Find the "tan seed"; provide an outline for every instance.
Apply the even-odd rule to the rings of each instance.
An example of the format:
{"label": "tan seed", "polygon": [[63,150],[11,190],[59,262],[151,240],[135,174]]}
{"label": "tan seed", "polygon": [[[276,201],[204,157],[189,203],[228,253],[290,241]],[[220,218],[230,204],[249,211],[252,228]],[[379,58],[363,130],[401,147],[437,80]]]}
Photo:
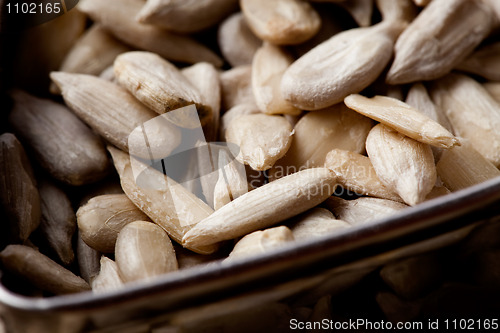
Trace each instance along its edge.
{"label": "tan seed", "polygon": [[100,271],[98,275],[94,278],[91,284],[93,293],[100,293],[112,291],[116,290],[120,290],[123,286],[123,282],[119,274],[118,267],[114,261],[104,256],[102,256],[100,260]]}
{"label": "tan seed", "polygon": [[500,82],[487,82],[482,85],[491,96],[497,103],[500,103]]}
{"label": "tan seed", "polygon": [[237,258],[243,258],[250,257],[269,252],[270,251],[294,240],[294,237],[290,229],[285,226],[280,226],[260,231],[256,231],[245,236],[236,243],[227,260],[233,260]]}
{"label": "tan seed", "polygon": [[314,208],[292,219],[292,223],[288,224],[293,234],[294,240],[312,239],[325,236],[348,228],[351,225],[341,220],[337,220],[333,214],[328,210],[324,208]]}
{"label": "tan seed", "polygon": [[145,4],[137,16],[137,20],[142,23],[158,26],[167,30],[182,33],[191,33],[206,29],[216,24],[235,9],[237,8],[237,0],[199,0],[188,2],[184,0],[147,0]]}
{"label": "tan seed", "polygon": [[306,168],[323,166],[328,152],[336,148],[362,153],[365,151],[365,143],[366,137],[372,126],[372,121],[368,118],[361,115],[349,109],[342,103],[323,110],[308,113],[299,120],[294,128],[294,134],[291,146],[285,156],[276,162],[274,167],[270,171],[270,175],[273,180]]}
{"label": "tan seed", "polygon": [[450,190],[455,191],[466,188],[473,185],[478,184],[490,179],[500,176],[500,171],[490,161],[486,159],[476,150],[475,150],[470,142],[464,140],[461,147],[455,147],[449,150],[444,151],[441,159],[436,166],[438,174],[441,179]]}
{"label": "tan seed", "polygon": [[371,84],[380,74],[391,58],[394,41],[405,26],[399,22],[391,21],[382,23],[366,28],[351,29],[337,34],[315,47],[292,64],[285,72],[282,79],[281,88],[284,98],[300,109],[309,110],[318,110],[340,102],[350,94],[359,92]]}
{"label": "tan seed", "polygon": [[336,179],[332,171],[324,168],[316,168],[302,171],[262,186],[243,195],[224,206],[200,222],[184,235],[183,246],[198,246],[214,244],[224,240],[232,239],[272,225],[303,212],[319,204],[334,192]]}
{"label": "tan seed", "polygon": [[[148,167],[133,159],[134,162],[141,173],[132,170],[130,155],[112,147],[108,147],[113,159],[115,166],[120,177],[122,187],[128,198],[152,220],[163,228],[174,241],[180,243],[184,235],[197,223],[212,214],[213,210],[201,200],[182,186],[158,171]],[[205,254],[213,253],[217,250],[217,246],[188,246],[188,248],[198,253]],[[138,184],[136,177],[140,177],[144,180]]]}
{"label": "tan seed", "polygon": [[78,224],[80,236],[89,246],[102,253],[111,253],[114,251],[116,239],[120,231],[125,225],[138,220],[142,220],[149,221],[148,217],[131,202],[125,194],[110,194],[108,195],[100,195],[89,200],[87,204],[79,208],[77,212]]}
{"label": "tan seed", "polygon": [[122,229],[119,234],[116,242],[115,255],[115,259],[121,276],[125,282],[144,280],[148,280],[163,274],[178,270],[178,265],[173,246],[169,238],[163,229],[154,223],[141,221],[137,221],[129,224]]}
{"label": "tan seed", "polygon": [[248,27],[241,12],[238,12],[225,19],[220,25],[218,31],[218,45],[225,59],[234,67],[251,64],[254,54],[263,42],[257,37],[253,33]]}
{"label": "tan seed", "polygon": [[411,22],[418,14],[416,5],[410,0],[376,0],[377,7],[381,13],[383,20],[387,20]]}
{"label": "tan seed", "polygon": [[289,114],[296,115],[302,112],[283,98],[280,87],[281,81],[283,74],[293,61],[293,58],[280,48],[268,43],[264,43],[264,45],[257,50],[253,59],[252,66],[252,88],[256,103],[260,110],[267,114]]}
{"label": "tan seed", "polygon": [[440,1],[432,1],[403,32],[395,45],[395,58],[387,75],[386,81],[391,84],[401,84],[418,81],[435,79],[446,74],[462,61],[490,32],[494,23],[494,15],[491,11],[482,1],[474,0],[442,0]]}
{"label": "tan seed", "polygon": [[261,113],[257,106],[254,104],[239,104],[226,111],[221,118],[219,135],[222,141],[226,141],[225,135],[230,122],[233,120],[245,115],[253,114],[257,114]]}
{"label": "tan seed", "polygon": [[226,132],[226,140],[239,146],[240,151],[236,158],[239,162],[250,165],[255,170],[266,170],[272,167],[276,161],[286,153],[290,146],[292,139],[292,128],[289,122],[283,117],[263,114],[243,115],[230,123]]}
{"label": "tan seed", "polygon": [[244,104],[256,104],[253,93],[251,83],[251,76],[252,70],[251,65],[242,65],[223,72],[220,75],[222,106],[223,110],[228,110],[237,105]]}
{"label": "tan seed", "polygon": [[219,176],[214,191],[214,209],[216,210],[247,192],[248,192],[248,184],[245,175],[245,168],[235,160],[232,160],[225,150],[220,150],[219,153],[218,165],[219,171]]}
{"label": "tan seed", "polygon": [[101,254],[89,246],[83,241],[78,233],[76,250],[77,258],[78,265],[81,277],[90,284],[95,277],[99,274],[100,268],[100,262]]}
{"label": "tan seed", "polygon": [[320,27],[321,23],[320,17],[312,7],[307,2],[296,0],[277,0],[270,2],[263,0],[240,0],[240,6],[247,22],[251,30],[260,38],[271,43],[280,45],[287,44],[298,44],[307,40],[317,33]]}
{"label": "tan seed", "polygon": [[[99,75],[108,67],[112,65],[114,60],[119,54],[130,51],[131,49],[116,39],[101,26],[98,24],[94,24],[77,40],[71,50],[69,51],[59,69],[62,72],[67,72],[94,75]],[[53,83],[51,87],[51,92],[55,93],[60,93],[58,88]]]}
{"label": "tan seed", "polygon": [[345,1],[339,2],[339,5],[345,8],[351,15],[359,26],[364,27],[370,26],[373,10],[373,0],[351,0],[349,1]]}
{"label": "tan seed", "polygon": [[170,32],[155,26],[138,23],[135,18],[145,3],[141,0],[84,0],[79,3],[79,10],[88,15],[91,19],[100,24],[109,31],[116,37],[124,42],[137,48],[156,53],[165,58],[170,60],[191,63],[203,61],[209,62],[218,67],[222,65],[222,60],[213,52],[205,46],[199,43],[190,37]]}
{"label": "tan seed", "polygon": [[477,81],[464,75],[454,74],[450,74],[432,83],[430,91],[431,97],[435,103],[443,109],[451,123],[456,134],[461,137],[468,139],[473,147],[496,166],[500,166],[500,130],[500,105]]}
{"label": "tan seed", "polygon": [[348,107],[397,131],[417,141],[438,147],[445,148],[449,148],[460,143],[451,133],[438,123],[409,105],[396,99],[384,96],[376,96],[371,98],[367,98],[358,94],[345,97],[345,103]]}
{"label": "tan seed", "polygon": [[401,134],[382,124],[378,124],[370,132],[366,141],[366,150],[379,179],[390,189],[396,192],[407,204],[412,205],[422,202],[435,185],[436,181],[436,169],[432,152],[430,146],[414,140]]}
{"label": "tan seed", "polygon": [[358,225],[377,220],[389,217],[395,214],[399,211],[408,207],[401,203],[384,199],[363,197],[353,200],[346,200],[336,197],[331,197],[324,201],[329,210],[333,212],[336,217],[352,225]]}
{"label": "tan seed", "polygon": [[483,46],[469,56],[459,64],[457,65],[456,69],[479,75],[489,80],[496,81],[500,81],[500,42],[497,42]]}
{"label": "tan seed", "polygon": [[145,105],[159,114],[163,114],[191,104],[196,103],[197,108],[201,124],[205,124],[212,116],[212,111],[209,106],[201,104],[202,100],[201,94],[175,66],[154,53],[146,52],[136,51],[125,53],[117,57],[114,63],[114,71],[117,82],[126,89]]}
{"label": "tan seed", "polygon": [[339,184],[343,187],[359,195],[365,195],[372,196],[395,201],[402,201],[398,194],[386,187],[380,180],[377,175],[369,158],[358,153],[339,149],[334,149],[327,154],[325,161],[325,167],[331,170],[336,174]]}

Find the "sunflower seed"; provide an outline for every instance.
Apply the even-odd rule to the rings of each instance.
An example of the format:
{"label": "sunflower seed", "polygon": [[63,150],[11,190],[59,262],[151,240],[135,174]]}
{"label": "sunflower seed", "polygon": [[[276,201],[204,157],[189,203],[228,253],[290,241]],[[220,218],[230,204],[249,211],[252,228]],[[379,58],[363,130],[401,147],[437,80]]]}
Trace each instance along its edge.
{"label": "sunflower seed", "polygon": [[232,239],[272,225],[303,212],[319,204],[334,192],[336,179],[332,171],[324,168],[316,168],[302,171],[262,186],[243,195],[224,206],[200,222],[184,235],[183,246],[198,246],[214,244],[224,240]]}
{"label": "sunflower seed", "polygon": [[219,150],[219,157],[218,165],[219,169],[219,177],[214,190],[214,209],[216,210],[247,192],[248,192],[248,187],[247,180],[245,176],[245,170],[242,165],[234,160],[231,161],[228,153],[224,150]]}
{"label": "sunflower seed", "polygon": [[9,118],[10,123],[23,141],[27,143],[34,152],[38,161],[53,177],[70,185],[80,185],[96,181],[102,178],[108,173],[110,164],[102,141],[79,119],[66,107],[50,100],[38,98],[19,90],[11,91],[14,102],[14,106]]}
{"label": "sunflower seed", "polygon": [[438,147],[445,148],[449,148],[460,143],[458,139],[441,125],[422,113],[403,102],[396,99],[384,96],[376,96],[371,98],[367,98],[358,94],[354,94],[345,98],[345,103],[348,107],[393,129],[417,141]]}
{"label": "sunflower seed", "polygon": [[[119,54],[130,51],[131,49],[116,39],[106,31],[103,27],[98,24],[94,24],[77,40],[70,51],[69,51],[59,69],[59,71],[64,72],[77,73],[93,75],[98,75],[108,67],[112,65],[114,60]],[[51,86],[51,92],[55,94],[61,93],[54,83]]]}
{"label": "sunflower seed", "polygon": [[163,114],[191,104],[196,103],[197,108],[201,124],[205,124],[212,116],[212,111],[209,106],[201,104],[202,98],[199,92],[179,70],[172,64],[154,53],[146,52],[137,51],[125,53],[117,57],[114,63],[114,71],[116,79],[120,85],[124,87],[140,101],[151,109],[159,114]]}
{"label": "sunflower seed", "polygon": [[222,105],[223,109],[227,111],[237,105],[244,104],[256,104],[253,93],[251,83],[251,76],[252,70],[251,65],[246,65],[242,66],[239,66],[223,72],[220,75],[221,91]]}
{"label": "sunflower seed", "polygon": [[254,104],[239,104],[226,111],[221,118],[219,135],[222,141],[226,141],[225,134],[229,125],[231,121],[245,115],[253,114],[257,114],[261,113],[257,106]]}
{"label": "sunflower seed", "polygon": [[500,82],[487,82],[482,85],[491,96],[497,103],[500,103]]}
{"label": "sunflower seed", "polygon": [[432,1],[416,18],[401,35],[395,45],[395,58],[387,75],[386,81],[391,84],[401,84],[424,80],[430,80],[438,78],[448,73],[466,57],[492,30],[494,22],[494,15],[491,11],[482,1],[474,0],[442,0],[440,1]]}
{"label": "sunflower seed", "polygon": [[396,192],[407,204],[412,205],[422,202],[435,185],[436,181],[436,169],[431,148],[427,145],[409,138],[382,124],[378,124],[370,132],[366,141],[366,150],[378,177],[386,187]]}
{"label": "sunflower seed", "polygon": [[[158,171],[147,167],[136,160],[132,160],[143,170],[141,174],[134,176],[129,155],[119,150],[112,147],[107,147],[112,156],[115,167],[120,177],[122,188],[131,201],[153,221],[162,227],[174,241],[180,243],[184,235],[197,223],[212,214],[213,210],[201,200],[182,186],[176,183],[171,179]],[[187,247],[197,253],[206,254],[212,253],[217,250],[217,246],[207,246],[205,247],[189,246]],[[138,184],[136,177],[143,177],[145,184]]]}
{"label": "sunflower seed", "polygon": [[349,1],[345,1],[339,2],[339,5],[346,9],[351,15],[359,26],[366,27],[370,25],[373,11],[373,0],[351,0]]}
{"label": "sunflower seed", "polygon": [[275,248],[277,248],[285,244],[294,240],[294,237],[290,229],[285,226],[281,226],[272,228],[264,230],[256,231],[245,236],[238,241],[226,260],[233,260],[237,258],[242,258],[255,256],[264,253],[266,253]]}
{"label": "sunflower seed", "polygon": [[342,103],[323,110],[311,112],[302,117],[297,123],[294,128],[294,137],[291,145],[284,157],[277,161],[269,173],[271,179],[279,178],[305,168],[323,166],[328,152],[335,148],[353,151],[359,153],[363,153],[365,149],[365,140],[372,126],[371,120],[349,109]]}
{"label": "sunflower seed", "polygon": [[295,240],[310,239],[320,237],[348,228],[351,225],[341,220],[337,220],[333,214],[328,210],[324,208],[314,208],[292,219],[288,225],[292,232]]}
{"label": "sunflower seed", "polygon": [[298,44],[307,40],[317,33],[321,25],[321,21],[319,16],[310,4],[303,1],[295,0],[278,0],[270,2],[263,0],[240,0],[240,6],[250,29],[260,38],[273,44],[283,45],[284,44]]}
{"label": "sunflower seed", "polygon": [[339,185],[359,195],[365,195],[372,196],[395,201],[402,201],[398,194],[386,187],[380,180],[377,175],[369,158],[360,154],[354,152],[338,149],[334,149],[327,154],[325,161],[325,166],[331,170],[336,174]]}
{"label": "sunflower seed", "polygon": [[260,110],[267,114],[292,114],[297,116],[301,111],[283,99],[280,87],[281,81],[283,74],[293,61],[291,57],[280,48],[266,42],[262,47],[257,50],[253,59],[252,66],[252,88],[256,103]]}
{"label": "sunflower seed", "polygon": [[383,20],[389,21],[393,20],[396,21],[400,21],[411,22],[417,15],[417,8],[414,3],[410,0],[376,0],[377,7],[381,13]]}
{"label": "sunflower seed", "polygon": [[239,162],[250,165],[255,170],[266,170],[272,167],[274,163],[286,153],[290,146],[292,138],[292,128],[289,122],[283,117],[263,114],[254,114],[250,115],[245,115],[231,121],[226,132],[226,141],[240,146],[240,151],[236,158]]}
{"label": "sunflower seed", "polygon": [[100,260],[100,271],[98,275],[94,278],[91,284],[93,293],[100,293],[122,289],[124,284],[119,274],[119,271],[116,263],[112,260],[104,256],[102,256]]}
{"label": "sunflower seed", "polygon": [[463,140],[461,147],[455,147],[449,150],[443,152],[441,159],[437,164],[437,171],[440,178],[450,190],[455,191],[477,184],[496,177],[500,176],[500,171],[491,162],[486,159],[476,150],[475,150],[470,142]]}
{"label": "sunflower seed", "polygon": [[148,217],[131,202],[125,194],[111,194],[109,195],[100,195],[89,200],[87,204],[79,208],[77,212],[78,224],[80,236],[89,246],[102,253],[113,253],[117,236],[120,231],[125,225],[138,220],[149,221]]}
{"label": "sunflower seed", "polygon": [[325,204],[328,209],[334,213],[335,217],[352,225],[358,225],[392,216],[399,211],[408,207],[401,203],[384,199],[363,197],[353,200],[346,200],[332,196],[325,201]]}
{"label": "sunflower seed", "polygon": [[320,44],[293,63],[284,73],[281,84],[281,88],[284,98],[300,109],[309,110],[318,110],[340,102],[350,94],[359,92],[371,84],[380,74],[391,58],[394,41],[404,26],[401,22],[391,21],[382,23],[366,28],[351,29],[335,35],[328,40]]}
{"label": "sunflower seed", "polygon": [[194,1],[176,0],[147,0],[145,4],[137,15],[137,19],[140,23],[156,25],[169,31],[184,33],[191,33],[206,29],[221,21],[227,15],[237,8],[237,0],[198,0]]}
{"label": "sunflower seed", "polygon": [[31,166],[27,156],[21,144],[13,134],[5,133],[0,136],[0,160],[2,164],[2,171],[0,174],[0,200],[7,218],[9,229],[8,233],[16,241],[23,241],[27,240],[31,233],[39,226],[41,213],[40,198]]}
{"label": "sunflower seed", "polygon": [[88,15],[91,19],[100,24],[117,38],[128,44],[140,49],[156,53],[165,58],[170,60],[190,63],[194,63],[204,61],[211,63],[218,67],[222,65],[222,61],[213,51],[189,37],[164,30],[158,27],[137,22],[135,18],[145,3],[141,0],[84,0],[79,3],[79,10]]}
{"label": "sunflower seed", "polygon": [[211,120],[206,124],[205,129],[206,134],[205,136],[207,141],[210,142],[218,141],[218,135],[220,119],[221,99],[221,89],[220,85],[219,74],[213,65],[208,63],[198,63],[189,67],[182,69],[181,72],[196,89],[200,92],[202,104],[210,107],[212,113]]}
{"label": "sunflower seed", "polygon": [[21,245],[8,245],[0,254],[0,260],[5,270],[21,278],[25,279],[33,285],[42,290],[58,295],[76,293],[90,290],[90,286],[81,278],[75,275],[70,271],[64,268],[39,252],[27,246]]}
{"label": "sunflower seed", "polygon": [[245,21],[242,13],[238,12],[230,16],[221,23],[218,30],[218,45],[225,59],[234,67],[251,64],[254,54],[261,45],[262,41],[252,33]]}
{"label": "sunflower seed", "polygon": [[455,74],[450,74],[433,82],[430,92],[433,101],[444,110],[453,127],[456,134],[461,137],[468,139],[474,148],[496,166],[500,166],[500,132],[496,129],[500,128],[500,104],[494,100],[488,92],[477,82],[473,79],[463,75]]}
{"label": "sunflower seed", "polygon": [[489,80],[500,81],[500,43],[498,42],[483,46],[473,53],[466,58],[466,59],[456,66],[456,69],[468,72],[474,74],[479,75]]}
{"label": "sunflower seed", "polygon": [[126,282],[151,279],[159,275],[178,270],[178,265],[173,246],[169,238],[163,229],[154,223],[142,221],[135,221],[125,226],[120,232],[116,241],[115,258],[121,277]]}

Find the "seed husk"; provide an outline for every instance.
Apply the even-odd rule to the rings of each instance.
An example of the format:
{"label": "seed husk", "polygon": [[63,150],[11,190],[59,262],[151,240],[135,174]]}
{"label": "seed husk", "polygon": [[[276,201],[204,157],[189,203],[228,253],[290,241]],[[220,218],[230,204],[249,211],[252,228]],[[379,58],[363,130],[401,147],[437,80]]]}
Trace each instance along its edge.
{"label": "seed husk", "polygon": [[5,270],[17,276],[26,280],[33,285],[42,290],[58,295],[76,293],[90,290],[90,286],[82,279],[44,255],[28,246],[20,245],[8,245],[0,254],[0,260]]}
{"label": "seed husk", "polygon": [[41,206],[41,221],[38,229],[43,237],[45,242],[57,256],[57,257],[64,265],[68,265],[74,261],[74,254],[72,246],[72,241],[73,235],[76,229],[76,217],[70,201],[64,191],[48,180],[43,180],[39,182],[39,190]]}
{"label": "seed husk", "polygon": [[456,69],[481,76],[489,80],[496,81],[500,81],[500,43],[498,42],[483,46],[469,56],[459,64],[457,65]]}
{"label": "seed husk", "polygon": [[187,36],[170,32],[155,26],[138,23],[135,18],[145,3],[141,0],[86,0],[79,3],[79,10],[90,16],[91,19],[100,24],[109,31],[117,38],[128,44],[140,49],[156,53],[165,58],[174,61],[189,63],[194,63],[205,61],[213,64],[219,68],[222,64],[222,60],[210,49]]}
{"label": "seed husk", "polygon": [[218,30],[218,44],[222,54],[232,67],[251,64],[254,54],[263,42],[257,37],[253,33],[248,27],[241,12],[239,12],[230,16],[221,23]]}
{"label": "seed husk", "polygon": [[[113,147],[107,147],[112,156],[115,167],[120,177],[122,188],[131,201],[153,221],[162,227],[174,241],[180,243],[184,235],[197,223],[212,214],[213,210],[200,199],[180,185],[156,170],[147,167],[136,160],[132,160],[142,169],[142,174],[137,175],[137,172],[132,170],[131,161],[129,155]],[[210,254],[217,250],[218,246],[186,246],[195,252],[203,254]],[[144,177],[146,184],[138,184],[134,175]]]}
{"label": "seed husk", "polygon": [[414,205],[424,201],[427,195],[435,185],[437,176],[432,151],[429,145],[417,141],[405,136],[382,124],[378,124],[370,132],[366,141],[366,150],[378,177],[387,188],[396,192],[408,205]]}
{"label": "seed husk", "polygon": [[222,106],[222,108],[227,111],[237,105],[244,104],[256,104],[253,93],[251,82],[252,69],[251,65],[242,65],[223,72],[220,75]]}
{"label": "seed husk", "polygon": [[[94,24],[77,40],[71,49],[67,54],[59,69],[62,72],[67,72],[94,75],[99,75],[108,67],[112,65],[116,57],[120,54],[132,50],[127,46],[116,39],[101,26],[98,24]],[[58,95],[60,92],[56,85],[52,83],[51,88],[51,92]]]}
{"label": "seed husk", "polygon": [[492,30],[494,23],[494,15],[488,7],[482,1],[472,0],[444,0],[440,1],[433,1],[411,22],[398,39],[395,45],[395,57],[386,79],[389,84],[401,84],[424,80],[430,80],[438,78],[448,73],[466,57]]}
{"label": "seed husk", "polygon": [[469,140],[473,147],[496,166],[500,167],[500,133],[497,128],[500,128],[500,104],[494,100],[491,96],[477,81],[464,75],[456,74],[450,74],[433,82],[429,92],[434,102],[443,109],[452,125],[456,135]]}
{"label": "seed husk", "polygon": [[334,213],[335,217],[352,225],[358,225],[384,218],[389,217],[395,214],[399,211],[408,207],[404,204],[386,199],[363,197],[353,200],[347,200],[332,196],[325,201],[325,204],[328,209]]}
{"label": "seed husk", "polygon": [[276,161],[286,153],[290,146],[292,139],[292,128],[289,122],[283,117],[263,114],[254,114],[250,115],[245,115],[231,121],[226,131],[226,141],[240,146],[240,151],[236,158],[239,162],[250,165],[255,170],[266,170],[272,167]]}
{"label": "seed husk", "polygon": [[213,65],[205,62],[206,63],[198,63],[189,67],[182,69],[181,72],[196,89],[200,92],[202,104],[210,107],[212,112],[211,119],[204,128],[206,135],[205,135],[207,142],[218,141],[218,135],[220,119],[221,99],[221,90],[219,77],[219,73]]}
{"label": "seed husk", "polygon": [[281,88],[284,98],[300,109],[307,110],[318,110],[340,102],[350,94],[359,92],[371,84],[380,74],[391,58],[394,41],[404,27],[404,23],[393,21],[388,21],[370,27],[351,29],[337,34],[314,48],[294,62],[284,73],[281,84]]}
{"label": "seed husk", "polygon": [[112,291],[122,289],[124,284],[121,277],[120,277],[118,268],[116,263],[112,260],[104,256],[102,256],[100,260],[100,269],[99,273],[93,280],[91,284],[93,293],[100,293]]}
{"label": "seed husk", "polygon": [[438,175],[449,190],[455,191],[477,184],[496,177],[500,176],[500,170],[495,167],[490,161],[485,158],[474,148],[470,142],[463,140],[461,147],[455,147],[449,150],[444,151],[440,161],[436,164]]}
{"label": "seed husk", "polygon": [[125,194],[111,194],[97,196],[91,199],[83,206],[78,209],[77,214],[80,236],[89,246],[102,253],[111,253],[114,251],[116,239],[120,231],[125,225],[138,220],[148,221],[150,219],[131,202]]}
{"label": "seed husk", "polygon": [[270,229],[256,231],[245,236],[236,243],[227,260],[233,260],[237,258],[243,258],[255,256],[261,254],[266,253],[285,244],[294,240],[294,237],[291,230],[285,226],[278,226]]}
{"label": "seed husk", "polygon": [[80,185],[96,181],[104,177],[109,171],[110,163],[101,139],[95,134],[65,106],[47,99],[38,98],[20,90],[11,91],[14,102],[14,106],[9,118],[9,122],[22,140],[28,144],[35,154],[37,160],[43,168],[47,170],[53,177],[70,185]]}
{"label": "seed husk", "polygon": [[306,2],[295,0],[278,0],[270,2],[263,0],[240,0],[240,6],[250,29],[260,38],[273,44],[281,45],[298,44],[307,40],[317,33],[321,25],[321,21],[319,16],[310,4]]}
{"label": "seed husk", "polygon": [[345,98],[345,103],[348,107],[397,131],[417,141],[441,148],[449,148],[460,143],[458,139],[441,125],[427,116],[403,102],[393,98],[384,96],[376,96],[368,98],[358,94],[354,94]]}
{"label": "seed husk", "polygon": [[100,268],[100,262],[101,254],[89,246],[83,241],[78,232],[77,241],[76,253],[77,257],[78,265],[81,277],[90,284],[95,277],[99,274]]}
{"label": "seed husk", "polygon": [[168,236],[162,228],[154,223],[142,221],[135,221],[125,226],[120,232],[116,241],[115,258],[120,274],[124,282],[128,282],[142,280],[148,280],[163,274],[178,270],[178,265],[173,246]]}
{"label": "seed husk", "polygon": [[203,30],[212,26],[219,22],[230,13],[237,8],[237,0],[200,0],[188,2],[184,0],[147,0],[145,4],[137,16],[137,20],[141,23],[154,25],[170,31],[181,33],[191,33]]}
{"label": "seed husk", "polygon": [[266,42],[257,51],[254,56],[252,64],[252,88],[256,103],[260,110],[267,114],[289,114],[296,115],[302,112],[283,98],[280,87],[282,77],[287,68],[292,64],[293,58],[279,47]]}
{"label": "seed husk", "polygon": [[312,239],[324,236],[347,228],[351,225],[341,220],[337,220],[333,214],[328,209],[316,207],[292,219],[288,225],[292,232],[295,240]]}
{"label": "seed husk", "polygon": [[386,187],[380,180],[377,175],[369,158],[358,153],[339,149],[334,149],[327,154],[325,161],[325,167],[335,172],[339,185],[359,195],[366,195],[396,201],[402,201],[398,194]]}
{"label": "seed husk", "polygon": [[303,212],[319,204],[334,192],[336,178],[332,172],[324,168],[314,168],[305,170],[272,182],[251,191],[232,201],[201,221],[185,234],[183,241],[183,246],[198,246],[214,244],[224,240],[232,239],[272,225]]}
{"label": "seed husk", "polygon": [[[84,121],[95,131],[111,143],[122,150],[129,152],[129,144],[133,143],[134,153],[143,158],[150,158],[149,153],[159,151],[165,156],[177,146],[180,141],[178,129],[167,121],[156,120],[150,123],[152,127],[146,126],[156,134],[149,139],[149,149],[144,149],[144,133],[141,126],[154,118],[158,117],[158,115],[135,99],[127,90],[111,82],[90,75],[56,72],[52,72],[51,77],[61,89],[66,104]],[[162,126],[157,129],[158,121]]]}
{"label": "seed husk", "polygon": [[140,101],[151,109],[159,114],[163,114],[183,107],[195,103],[198,111],[201,124],[205,124],[212,116],[212,111],[209,106],[201,104],[202,98],[200,93],[176,67],[156,54],[149,52],[136,51],[125,53],[117,57],[114,63],[114,71],[117,82],[126,89]]}
{"label": "seed husk", "polygon": [[272,179],[280,178],[286,175],[306,168],[323,166],[328,152],[336,148],[361,153],[365,152],[365,140],[372,126],[372,121],[368,118],[361,115],[349,109],[342,103],[320,111],[309,112],[298,121],[294,128],[294,134],[291,146],[283,158],[277,161],[274,166],[270,171],[270,175]]}
{"label": "seed husk", "polygon": [[39,226],[41,214],[41,210],[39,193],[30,163],[22,145],[13,134],[5,133],[0,136],[0,160],[2,164],[2,171],[0,174],[0,200],[7,218],[9,227],[9,235],[16,241],[26,241],[32,232]]}

